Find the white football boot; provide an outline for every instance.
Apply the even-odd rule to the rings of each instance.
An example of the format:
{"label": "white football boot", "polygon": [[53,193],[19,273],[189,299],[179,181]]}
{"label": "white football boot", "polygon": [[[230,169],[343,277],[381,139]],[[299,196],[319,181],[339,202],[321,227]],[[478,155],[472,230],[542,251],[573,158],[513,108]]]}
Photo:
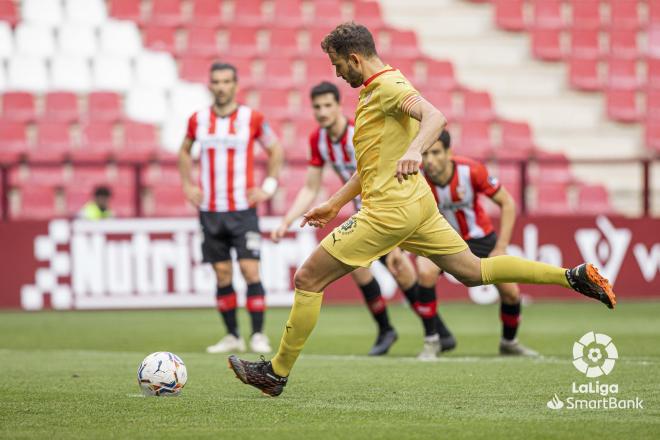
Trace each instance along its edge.
{"label": "white football boot", "polygon": [[250,340],[250,348],[252,352],[257,353],[270,353],[272,350],[269,341],[268,337],[262,333],[254,333]]}
{"label": "white football boot", "polygon": [[417,357],[418,360],[423,361],[433,361],[437,359],[439,354],[441,350],[440,338],[438,334],[427,336],[424,339],[424,346],[422,350]]}
{"label": "white football boot", "polygon": [[217,343],[206,348],[207,353],[211,353],[213,354],[217,353],[238,352],[245,352],[246,348],[244,340],[239,336],[239,337],[229,334],[224,337]]}
{"label": "white football boot", "polygon": [[500,355],[524,356],[531,357],[538,357],[539,353],[521,344],[517,339],[511,340],[501,339],[499,350]]}

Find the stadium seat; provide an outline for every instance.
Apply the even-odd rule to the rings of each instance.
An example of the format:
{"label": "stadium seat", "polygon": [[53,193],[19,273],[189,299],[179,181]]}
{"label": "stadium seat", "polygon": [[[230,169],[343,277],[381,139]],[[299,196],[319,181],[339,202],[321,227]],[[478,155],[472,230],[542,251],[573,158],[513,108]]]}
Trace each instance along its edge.
{"label": "stadium seat", "polygon": [[607,114],[609,118],[620,122],[635,122],[639,121],[641,116],[637,106],[636,91],[632,90],[617,90],[609,89],[606,93],[606,104]]}
{"label": "stadium seat", "polygon": [[313,2],[309,2],[313,5],[312,21],[309,25],[326,25],[321,27],[325,33],[329,32],[332,28],[329,26],[335,26],[336,24],[344,21],[339,3],[334,0],[317,0]]}
{"label": "stadium seat", "polygon": [[531,127],[525,122],[500,121],[501,135],[501,145],[496,149],[495,154],[498,159],[503,160],[526,160],[532,155],[534,148],[534,144],[532,138]]}
{"label": "stadium seat", "polygon": [[59,121],[65,123],[72,123],[78,121],[80,117],[80,113],[78,107],[78,98],[74,93],[68,92],[50,92],[45,95],[44,112],[42,118],[45,120]]}
{"label": "stadium seat", "polygon": [[531,173],[530,180],[535,183],[550,184],[566,184],[571,183],[574,179],[570,167],[570,162],[563,153],[547,152],[540,149],[537,153],[538,165],[536,174]]}
{"label": "stadium seat", "polygon": [[258,37],[260,30],[258,27],[239,25],[241,26],[232,26],[229,31],[229,46],[226,51],[233,57],[251,57],[260,52],[259,41]]}
{"label": "stadium seat", "polygon": [[19,22],[19,16],[16,3],[12,0],[0,0],[0,22],[4,22],[8,24],[13,27]]}
{"label": "stadium seat", "polygon": [[310,83],[317,83],[324,80],[333,81],[335,77],[334,67],[328,62],[324,60],[318,59],[320,60],[308,60],[306,67],[306,75]]}
{"label": "stadium seat", "polygon": [[299,45],[299,39],[298,37],[299,29],[272,27],[270,30],[269,44],[270,54],[271,56],[275,55],[279,57],[295,56],[304,52]]}
{"label": "stadium seat", "polygon": [[262,8],[262,0],[242,0],[238,2],[234,2],[234,7],[232,23],[235,24],[241,23],[239,24],[243,26],[259,26],[264,24],[264,20]]}
{"label": "stadium seat", "polygon": [[61,161],[65,159],[68,155],[70,151],[72,143],[72,139],[69,125],[61,122],[45,121],[40,121],[37,126],[37,137],[36,148],[28,153],[31,160]]}
{"label": "stadium seat", "polygon": [[572,28],[595,29],[602,27],[601,15],[600,10],[601,4],[599,0],[571,0],[572,18]]}
{"label": "stadium seat", "polygon": [[578,193],[577,213],[591,215],[613,214],[614,210],[610,203],[607,189],[601,185],[588,185],[584,184],[579,186]]}
{"label": "stadium seat", "polygon": [[542,29],[562,29],[565,25],[563,17],[562,8],[563,1],[559,0],[534,0],[533,4],[534,10],[534,27]]}
{"label": "stadium seat", "polygon": [[22,21],[28,23],[33,23],[48,26],[54,26],[62,22],[63,18],[62,3],[60,0],[23,0],[20,8]]}
{"label": "stadium seat", "polygon": [[164,92],[160,89],[141,87],[134,87],[129,91],[125,97],[125,113],[127,117],[139,122],[154,123],[160,123],[164,121],[167,113],[167,105]]}
{"label": "stadium seat", "polygon": [[378,1],[372,1],[358,0],[354,2],[353,15],[354,20],[366,26],[370,29],[377,29],[384,26],[380,5]]}
{"label": "stadium seat", "polygon": [[523,31],[526,27],[524,12],[524,0],[494,0],[495,12],[495,23],[499,28],[510,31]]}
{"label": "stadium seat", "polygon": [[14,47],[12,31],[8,22],[0,21],[0,64],[5,59],[9,59],[13,54]]}
{"label": "stadium seat", "polygon": [[660,59],[647,58],[647,69],[646,67],[647,74],[646,85],[649,90],[660,90]]}
{"label": "stadium seat", "polygon": [[462,118],[466,120],[475,121],[490,121],[494,119],[494,113],[490,94],[488,92],[472,91],[466,90],[463,94],[463,113]]}
{"label": "stadium seat", "polygon": [[52,28],[41,24],[21,22],[16,27],[14,35],[15,50],[16,54],[23,56],[39,57],[43,58],[51,56],[55,53],[55,40]]}
{"label": "stadium seat", "polygon": [[134,0],[109,0],[109,14],[116,19],[131,21],[140,24],[142,23],[140,4],[141,2]]}
{"label": "stadium seat", "polygon": [[186,120],[193,112],[209,106],[211,102],[210,95],[205,85],[184,83],[180,83],[169,91],[169,114],[173,114],[178,115],[182,114]]}
{"label": "stadium seat", "polygon": [[425,83],[430,86],[437,87],[446,90],[454,90],[458,88],[458,82],[456,79],[454,71],[454,67],[452,63],[448,61],[441,61],[430,59],[425,60],[426,70],[426,79]]}
{"label": "stadium seat", "polygon": [[569,82],[572,87],[579,90],[590,91],[594,91],[601,90],[603,86],[603,80],[599,68],[599,62],[594,59],[586,59],[572,58],[569,62]]}
{"label": "stadium seat", "polygon": [[609,0],[610,12],[610,20],[609,25],[615,29],[625,29],[635,32],[640,26],[640,19],[638,13],[638,0]]}
{"label": "stadium seat", "polygon": [[123,116],[123,110],[121,106],[121,97],[118,93],[111,92],[93,91],[88,96],[87,118],[92,121],[119,122]]}
{"label": "stadium seat", "polygon": [[133,85],[137,87],[142,86],[147,86],[153,88],[169,89],[177,82],[178,78],[177,68],[173,58],[170,54],[163,52],[147,52],[145,51],[136,57],[134,61],[135,69],[135,82]]}
{"label": "stadium seat", "polygon": [[220,54],[220,49],[218,45],[218,34],[216,28],[194,27],[189,27],[186,31],[186,38],[184,47],[179,52],[181,55],[207,57],[216,57]]}
{"label": "stadium seat", "polygon": [[57,191],[55,188],[46,186],[40,187],[41,186],[26,185],[17,189],[20,201],[19,208],[10,210],[10,218],[15,220],[28,219],[50,219],[62,214],[56,207],[56,197]]}
{"label": "stadium seat", "polygon": [[559,30],[545,29],[535,29],[531,31],[532,51],[533,56],[539,59],[549,61],[558,61],[562,59],[564,55],[564,53],[561,42],[561,33]]}
{"label": "stadium seat", "polygon": [[611,58],[608,63],[608,86],[614,89],[627,90],[635,90],[640,84],[637,74],[637,65],[636,60],[629,60],[625,59]]}
{"label": "stadium seat", "polygon": [[[122,185],[110,185],[111,194],[112,194],[109,204],[111,210],[116,217],[132,217],[136,215],[134,207],[135,190],[132,186]],[[98,183],[87,187],[75,186],[66,187],[65,194],[66,211],[68,215],[73,217],[78,215],[78,213],[86,203],[92,199],[92,193],[97,185],[106,184],[100,180]]]}
{"label": "stadium seat", "polygon": [[434,105],[437,109],[441,111],[450,122],[454,120],[460,114],[456,111],[451,92],[440,89],[431,88],[429,89],[422,89],[421,92],[422,96],[429,102]]}
{"label": "stadium seat", "polygon": [[405,31],[388,28],[374,32],[379,52],[386,56],[395,56],[401,58],[408,58],[415,59],[421,56],[415,32],[411,31]]}
{"label": "stadium seat", "polygon": [[273,22],[278,26],[283,26],[292,28],[300,26],[303,24],[302,9],[302,0],[276,0],[274,4],[273,17]]}
{"label": "stadium seat", "polygon": [[186,217],[197,214],[185,197],[179,184],[171,186],[155,185],[150,188],[150,195],[152,202],[153,208],[144,210],[145,214],[151,216],[163,216],[168,217],[177,216]]}
{"label": "stadium seat", "polygon": [[129,59],[124,57],[109,55],[100,55],[95,58],[92,63],[92,88],[95,90],[118,92],[124,92],[128,90],[133,83],[133,70]]}
{"label": "stadium seat", "polygon": [[565,215],[571,211],[568,201],[567,192],[567,187],[562,184],[540,184],[536,186],[536,203],[533,212],[537,214],[554,215]]}
{"label": "stadium seat", "polygon": [[36,111],[34,96],[31,93],[23,92],[7,92],[2,97],[2,119],[23,122],[35,121],[37,112]]}
{"label": "stadium seat", "polygon": [[144,47],[152,50],[161,51],[172,53],[176,53],[176,29],[172,27],[156,25],[146,25],[143,30],[143,39]]}
{"label": "stadium seat", "polygon": [[646,117],[651,120],[660,121],[660,90],[656,89],[646,91]]}
{"label": "stadium seat", "polygon": [[609,53],[617,58],[636,59],[640,54],[637,45],[637,33],[626,30],[612,30],[609,34]]}
{"label": "stadium seat", "polygon": [[72,158],[76,160],[91,160],[96,161],[109,159],[115,151],[114,128],[112,123],[91,121],[83,125],[82,130],[82,138],[80,148],[71,151]]}
{"label": "stadium seat", "polygon": [[[197,83],[207,83],[209,76],[209,67],[212,62],[212,58],[196,56],[183,56],[178,58],[179,66],[179,77],[184,80]],[[242,80],[242,74],[240,79]]]}
{"label": "stadium seat", "polygon": [[223,16],[222,0],[193,0],[192,5],[192,9],[189,24],[190,26],[213,27],[219,26],[223,21],[227,21],[227,18]]}
{"label": "stadium seat", "polygon": [[295,83],[300,82],[305,78],[296,78],[293,59],[278,57],[264,59],[264,72],[263,81],[268,83],[268,87],[275,87],[290,88]]}
{"label": "stadium seat", "polygon": [[52,187],[63,186],[66,180],[66,177],[64,171],[64,167],[58,164],[49,166],[39,166],[31,164],[25,173],[25,170],[18,167],[11,168],[9,174],[9,185],[13,187],[19,187],[23,185],[46,186]]}
{"label": "stadium seat", "polygon": [[3,64],[1,60],[0,63],[0,92],[1,92],[7,89],[7,75],[4,66],[4,62]]}
{"label": "stadium seat", "polygon": [[45,92],[49,87],[49,81],[44,60],[40,58],[17,56],[10,59],[8,65],[7,83],[6,88],[9,90],[19,90],[37,92]]}
{"label": "stadium seat", "polygon": [[66,91],[71,91],[81,93],[87,92],[91,89],[92,81],[89,63],[86,58],[78,57],[57,57],[51,60],[51,88],[55,90]]}
{"label": "stadium seat", "polygon": [[599,32],[597,29],[573,29],[571,33],[571,56],[586,59],[595,59],[602,55]]}
{"label": "stadium seat", "polygon": [[28,152],[28,146],[26,132],[26,125],[22,122],[8,121],[0,118],[0,133],[3,133],[0,137],[0,161],[16,161]]}
{"label": "stadium seat", "polygon": [[127,58],[135,56],[141,52],[142,48],[141,37],[135,23],[126,21],[108,20],[99,28],[99,37],[101,53],[105,55],[114,55]]}
{"label": "stadium seat", "polygon": [[660,23],[648,27],[647,32],[646,55],[651,59],[660,59]]}
{"label": "stadium seat", "polygon": [[660,26],[660,3],[651,1],[647,2],[648,10],[648,27],[653,27]]}
{"label": "stadium seat", "polygon": [[154,125],[132,122],[127,122],[124,126],[124,145],[122,149],[118,151],[118,157],[122,159],[141,161],[149,159],[154,155],[158,145],[157,129]]}
{"label": "stadium seat", "polygon": [[156,25],[176,27],[181,25],[184,20],[182,10],[182,4],[181,0],[152,0],[151,7],[151,12],[149,18],[149,22]]}
{"label": "stadium seat", "polygon": [[70,23],[79,23],[96,26],[100,25],[107,20],[107,10],[104,0],[65,0],[64,14],[67,22]]}
{"label": "stadium seat", "polygon": [[490,123],[482,121],[470,121],[461,123],[460,135],[455,150],[456,154],[465,156],[479,160],[486,159],[492,152],[493,144],[490,135]]}
{"label": "stadium seat", "polygon": [[657,153],[660,152],[660,121],[650,121],[646,121],[645,128],[645,137],[646,145]]}
{"label": "stadium seat", "polygon": [[93,57],[98,51],[98,46],[94,28],[89,25],[82,25],[68,24],[59,28],[57,41],[58,51],[58,55]]}
{"label": "stadium seat", "polygon": [[256,106],[261,109],[264,114],[274,114],[287,115],[295,109],[290,108],[290,90],[286,89],[273,89],[269,88],[267,89],[261,89],[258,93],[259,97],[258,101],[260,105]]}
{"label": "stadium seat", "polygon": [[[130,185],[133,181],[132,176],[130,172],[126,173],[124,170],[112,172],[112,169],[104,164],[87,164],[83,165],[77,164],[71,168],[68,179],[66,183],[67,187],[77,186],[81,187],[92,188],[97,185],[102,184],[106,185],[119,184]],[[91,195],[91,189],[87,189],[89,195]]]}

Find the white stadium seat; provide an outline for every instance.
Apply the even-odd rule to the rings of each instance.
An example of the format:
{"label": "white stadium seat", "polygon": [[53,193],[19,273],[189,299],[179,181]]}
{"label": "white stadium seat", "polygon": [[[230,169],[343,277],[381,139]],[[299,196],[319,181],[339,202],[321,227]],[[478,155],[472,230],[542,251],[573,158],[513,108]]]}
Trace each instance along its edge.
{"label": "white stadium seat", "polygon": [[36,23],[49,26],[55,26],[63,21],[63,14],[61,0],[23,0],[21,7],[21,15],[24,22],[32,23]]}
{"label": "white stadium seat", "polygon": [[7,90],[14,90],[36,92],[44,92],[48,90],[49,86],[47,71],[44,58],[35,57],[15,56],[9,60],[8,66],[7,85]]}
{"label": "white stadium seat", "polygon": [[123,57],[108,55],[100,55],[93,60],[92,71],[92,83],[94,89],[118,92],[125,92],[133,85],[133,73],[130,60]]}
{"label": "white stadium seat", "polygon": [[11,57],[13,53],[13,36],[11,28],[7,22],[0,21],[0,63],[3,59],[7,59]]}
{"label": "white stadium seat", "polygon": [[127,117],[140,122],[153,123],[160,123],[165,120],[167,113],[167,104],[164,91],[157,88],[148,88],[143,86],[131,89],[126,96],[125,103],[125,113]]}
{"label": "white stadium seat", "polygon": [[51,88],[60,91],[69,91],[81,93],[90,91],[91,85],[91,77],[88,59],[81,57],[56,57],[51,62]]}
{"label": "white stadium seat", "polygon": [[187,127],[187,119],[170,116],[167,119],[163,124],[160,134],[161,145],[168,151],[173,153],[177,151],[180,146],[184,136],[185,136]]}
{"label": "white stadium seat", "polygon": [[171,88],[177,82],[178,76],[176,63],[170,54],[162,52],[145,51],[138,56],[135,60],[136,85],[142,85],[159,88]]}
{"label": "white stadium seat", "polygon": [[125,21],[110,20],[101,26],[99,31],[100,49],[102,53],[122,56],[127,57],[133,57],[140,53],[142,49],[141,36],[135,24],[131,22]]}
{"label": "white stadium seat", "polygon": [[20,56],[52,57],[55,51],[55,42],[53,28],[39,24],[21,23],[17,25],[14,36],[15,46],[15,53]]}
{"label": "white stadium seat", "polygon": [[81,23],[99,26],[107,20],[107,15],[106,6],[103,0],[65,0],[65,16],[68,21],[77,23]]}
{"label": "white stadium seat", "polygon": [[0,92],[5,91],[7,87],[7,82],[5,70],[3,63],[0,63]]}
{"label": "white stadium seat", "polygon": [[169,113],[174,114],[181,115],[185,118],[189,117],[192,113],[210,105],[211,101],[211,96],[206,86],[194,83],[180,82],[175,87],[170,90],[169,101]]}
{"label": "white stadium seat", "polygon": [[67,23],[59,28],[57,41],[58,45],[58,50],[60,55],[72,55],[89,57],[93,57],[98,51],[98,45],[95,30],[92,26]]}

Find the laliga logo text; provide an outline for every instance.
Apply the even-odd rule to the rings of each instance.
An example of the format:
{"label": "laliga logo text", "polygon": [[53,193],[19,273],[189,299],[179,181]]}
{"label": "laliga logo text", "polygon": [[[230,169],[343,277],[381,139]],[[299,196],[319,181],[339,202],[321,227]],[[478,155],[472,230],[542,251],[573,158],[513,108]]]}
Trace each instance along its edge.
{"label": "laliga logo text", "polygon": [[[610,384],[590,381],[586,383],[579,383],[573,382],[570,391],[574,395],[567,397],[563,402],[556,393],[553,398],[547,402],[547,408],[557,410],[564,408],[568,410],[575,409],[643,409],[643,400],[638,397],[631,399],[621,399],[611,394],[619,394],[619,384]],[[577,370],[588,378],[594,378],[609,374],[613,371],[615,364],[619,357],[617,349],[612,340],[608,335],[591,331],[582,336],[573,346],[573,364]],[[588,398],[587,395],[595,395],[599,397]]]}

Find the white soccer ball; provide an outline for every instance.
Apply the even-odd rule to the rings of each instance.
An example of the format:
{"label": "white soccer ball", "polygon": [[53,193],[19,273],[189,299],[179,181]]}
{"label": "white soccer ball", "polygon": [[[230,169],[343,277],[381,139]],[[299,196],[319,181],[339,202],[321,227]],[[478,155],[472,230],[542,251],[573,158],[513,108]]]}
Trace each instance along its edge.
{"label": "white soccer ball", "polygon": [[143,360],[138,369],[137,375],[138,383],[144,395],[149,396],[178,396],[187,381],[187,372],[186,367],[181,358],[174,354],[169,352],[156,352],[149,355]]}

